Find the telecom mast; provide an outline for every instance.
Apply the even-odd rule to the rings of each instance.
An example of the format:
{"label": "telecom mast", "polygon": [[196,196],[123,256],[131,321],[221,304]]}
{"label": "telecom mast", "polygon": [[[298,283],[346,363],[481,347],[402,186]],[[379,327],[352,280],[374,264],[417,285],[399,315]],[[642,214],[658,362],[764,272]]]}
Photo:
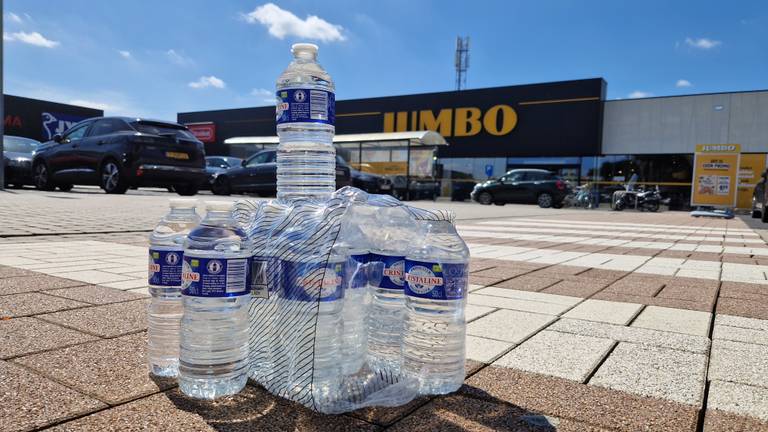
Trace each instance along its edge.
{"label": "telecom mast", "polygon": [[457,37],[455,57],[456,79],[456,90],[459,91],[466,88],[466,80],[467,70],[469,66],[469,36],[463,37]]}

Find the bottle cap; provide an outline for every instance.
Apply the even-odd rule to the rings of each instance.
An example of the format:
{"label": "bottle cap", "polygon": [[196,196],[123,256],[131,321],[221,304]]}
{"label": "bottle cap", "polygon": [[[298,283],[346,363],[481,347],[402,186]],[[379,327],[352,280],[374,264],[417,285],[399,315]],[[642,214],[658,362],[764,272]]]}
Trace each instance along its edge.
{"label": "bottle cap", "polygon": [[177,198],[173,198],[169,200],[169,204],[170,208],[196,208],[199,200],[193,199]]}
{"label": "bottle cap", "polygon": [[235,202],[227,201],[205,201],[205,205],[206,211],[231,211],[231,210]]}
{"label": "bottle cap", "polygon": [[291,51],[294,57],[309,57],[316,58],[318,50],[318,46],[314,44],[308,43],[296,43],[291,46]]}

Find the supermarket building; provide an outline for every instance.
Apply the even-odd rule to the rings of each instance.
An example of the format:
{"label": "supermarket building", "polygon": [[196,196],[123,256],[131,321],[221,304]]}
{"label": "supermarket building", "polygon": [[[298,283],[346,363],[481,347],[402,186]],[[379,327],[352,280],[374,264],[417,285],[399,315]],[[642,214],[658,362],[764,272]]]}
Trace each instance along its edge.
{"label": "supermarket building", "polygon": [[[481,181],[516,168],[541,168],[551,170],[573,181],[595,183],[604,191],[617,188],[636,173],[640,183],[659,186],[672,200],[672,208],[684,208],[689,200],[694,151],[697,144],[740,144],[742,153],[740,205],[751,192],[751,187],[765,168],[768,145],[768,90],[605,101],[607,83],[602,78],[434,93],[336,101],[336,134],[434,130],[444,136],[449,145],[426,149],[436,162],[430,172],[409,172],[411,178],[434,177],[440,180],[443,194],[450,195],[457,184]],[[224,144],[226,140],[235,137],[266,137],[275,135],[274,107],[265,107],[179,113],[177,121],[187,124],[206,144],[208,154],[226,154],[242,157],[250,155],[262,147]],[[343,150],[343,154],[351,164],[364,170],[378,162],[406,162],[424,156],[403,147],[378,145],[374,142]]]}

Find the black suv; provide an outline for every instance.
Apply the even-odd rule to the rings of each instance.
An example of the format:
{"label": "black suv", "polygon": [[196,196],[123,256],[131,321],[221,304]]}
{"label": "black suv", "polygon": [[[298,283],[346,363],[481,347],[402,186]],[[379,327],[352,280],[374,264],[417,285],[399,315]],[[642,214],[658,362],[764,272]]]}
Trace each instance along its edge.
{"label": "black suv", "polygon": [[[214,194],[221,195],[228,195],[232,193],[255,193],[261,196],[270,196],[275,195],[277,188],[277,182],[276,149],[267,149],[257,153],[242,162],[242,166],[238,168],[233,168],[217,175],[211,187]],[[336,187],[340,188],[351,184],[350,167],[342,157],[336,155]]]}
{"label": "black suv", "polygon": [[566,182],[550,171],[536,169],[516,169],[508,172],[497,180],[490,180],[475,185],[470,197],[481,204],[487,205],[491,204],[502,205],[509,203],[536,203],[543,208],[553,207],[557,208],[561,207],[564,199],[568,193],[569,186]]}
{"label": "black suv", "polygon": [[185,126],[176,123],[121,117],[102,117],[82,121],[74,125],[62,135],[56,134],[52,140],[37,148],[33,162],[34,184],[41,190],[52,190],[57,187],[64,192],[70,190],[74,184],[89,185],[99,185],[106,193],[123,194],[130,187],[157,187],[172,188],[180,195],[194,195],[206,178],[203,144],[190,133]]}

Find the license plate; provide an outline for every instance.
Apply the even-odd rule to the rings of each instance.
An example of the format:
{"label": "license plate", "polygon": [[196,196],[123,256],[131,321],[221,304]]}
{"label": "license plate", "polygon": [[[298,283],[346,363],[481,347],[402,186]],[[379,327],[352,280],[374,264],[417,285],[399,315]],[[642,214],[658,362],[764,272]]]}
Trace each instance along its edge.
{"label": "license plate", "polygon": [[166,157],[174,159],[188,160],[190,156],[186,153],[182,152],[167,152],[165,153]]}
{"label": "license plate", "polygon": [[382,190],[389,190],[391,187],[391,185],[385,184],[386,185],[381,185],[380,188]]}

